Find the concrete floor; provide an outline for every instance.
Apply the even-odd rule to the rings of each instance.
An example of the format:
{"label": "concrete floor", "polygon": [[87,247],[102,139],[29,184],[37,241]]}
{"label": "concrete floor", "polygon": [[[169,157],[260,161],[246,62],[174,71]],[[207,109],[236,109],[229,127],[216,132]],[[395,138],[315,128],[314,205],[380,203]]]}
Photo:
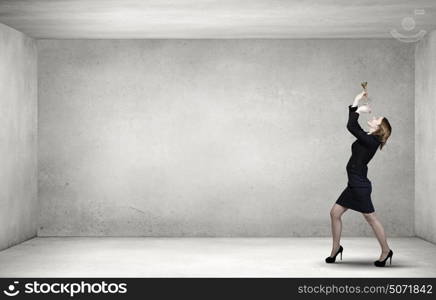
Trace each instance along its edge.
{"label": "concrete floor", "polygon": [[390,245],[394,252],[392,267],[377,268],[371,263],[379,257],[378,244],[374,238],[343,238],[342,244],[344,248],[343,260],[336,264],[326,264],[323,259],[330,253],[330,238],[324,238],[144,238],[122,237],[55,237],[51,238],[35,238],[0,252],[0,277],[436,277],[436,245],[417,238],[389,238]]}

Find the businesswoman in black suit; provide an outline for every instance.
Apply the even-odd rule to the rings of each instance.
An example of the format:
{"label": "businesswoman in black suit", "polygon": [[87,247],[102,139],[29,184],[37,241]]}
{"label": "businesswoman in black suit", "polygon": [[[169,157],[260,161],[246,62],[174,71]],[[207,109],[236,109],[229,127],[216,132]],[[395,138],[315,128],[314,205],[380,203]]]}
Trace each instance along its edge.
{"label": "businesswoman in black suit", "polygon": [[391,262],[393,253],[387,242],[385,232],[382,225],[376,216],[375,212],[371,199],[371,195],[372,189],[371,182],[367,177],[368,170],[367,165],[377,151],[382,149],[391,134],[391,127],[388,120],[384,117],[374,118],[367,122],[369,129],[368,133],[360,127],[358,120],[360,113],[371,113],[371,108],[367,105],[358,106],[359,101],[368,96],[365,90],[355,97],[353,104],[348,106],[349,114],[347,125],[348,131],[357,138],[351,145],[352,154],[346,166],[348,181],[347,186],[341,194],[332,208],[330,212],[333,243],[331,255],[325,259],[327,263],[331,263],[335,262],[336,257],[339,253],[342,259],[343,248],[340,244],[340,239],[342,227],[341,217],[344,212],[350,209],[361,212],[366,220],[372,228],[381,247],[381,254],[378,260],[374,262],[374,266],[384,266],[389,257]]}

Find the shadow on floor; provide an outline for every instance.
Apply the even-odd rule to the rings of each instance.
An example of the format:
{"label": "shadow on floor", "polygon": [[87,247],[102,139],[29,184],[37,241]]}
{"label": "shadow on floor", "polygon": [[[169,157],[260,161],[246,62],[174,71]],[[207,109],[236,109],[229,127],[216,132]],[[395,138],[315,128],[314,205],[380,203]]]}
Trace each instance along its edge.
{"label": "shadow on floor", "polygon": [[394,269],[403,268],[412,268],[412,266],[406,265],[402,263],[399,263],[392,261],[392,265],[388,265],[390,264],[388,262],[384,268],[378,268],[374,266],[374,261],[370,260],[350,260],[352,261],[349,260],[345,261],[340,261],[332,264],[330,265],[335,265],[339,266],[342,265],[348,267],[374,268],[381,269],[396,268]]}

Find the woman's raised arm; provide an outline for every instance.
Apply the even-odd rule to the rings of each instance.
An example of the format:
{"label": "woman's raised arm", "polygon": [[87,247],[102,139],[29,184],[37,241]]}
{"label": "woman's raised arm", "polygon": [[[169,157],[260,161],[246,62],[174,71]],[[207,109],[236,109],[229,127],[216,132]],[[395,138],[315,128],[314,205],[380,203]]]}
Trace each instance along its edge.
{"label": "woman's raised arm", "polygon": [[357,106],[353,107],[352,105],[349,105],[349,116],[347,124],[347,128],[349,132],[353,135],[360,141],[364,144],[369,146],[374,144],[374,139],[365,132],[361,127],[358,122],[359,114]]}

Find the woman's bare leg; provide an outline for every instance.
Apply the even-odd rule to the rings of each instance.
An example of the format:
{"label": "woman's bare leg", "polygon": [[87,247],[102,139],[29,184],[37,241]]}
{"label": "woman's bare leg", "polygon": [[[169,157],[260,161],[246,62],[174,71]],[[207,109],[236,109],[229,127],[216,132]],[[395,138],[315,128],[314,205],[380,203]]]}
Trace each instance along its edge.
{"label": "woman's bare leg", "polygon": [[335,203],[332,208],[330,212],[331,224],[332,237],[333,241],[331,255],[329,256],[333,257],[337,252],[340,246],[340,241],[342,229],[342,223],[341,218],[342,214],[349,208],[347,208]]}
{"label": "woman's bare leg", "polygon": [[390,250],[387,241],[384,229],[381,223],[378,219],[375,214],[375,212],[367,214],[365,212],[363,215],[372,228],[381,247],[382,252],[380,256],[379,260],[381,260],[385,259],[388,254]]}

